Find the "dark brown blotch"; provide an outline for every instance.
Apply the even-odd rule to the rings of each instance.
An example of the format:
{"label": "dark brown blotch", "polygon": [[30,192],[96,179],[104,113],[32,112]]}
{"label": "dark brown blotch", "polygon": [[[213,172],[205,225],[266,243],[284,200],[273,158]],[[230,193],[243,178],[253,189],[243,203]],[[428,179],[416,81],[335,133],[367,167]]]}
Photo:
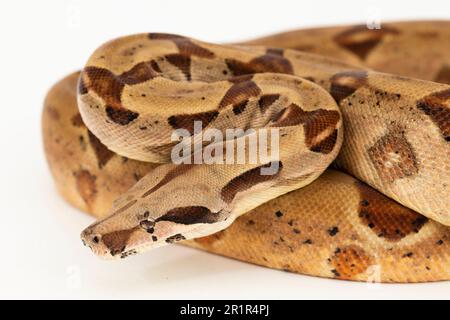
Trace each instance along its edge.
{"label": "dark brown blotch", "polygon": [[219,213],[215,213],[211,212],[208,208],[201,206],[190,206],[186,207],[180,207],[169,210],[167,213],[157,219],[156,222],[163,221],[168,221],[180,224],[189,225],[193,224],[202,223],[210,224],[219,221],[220,216]]}
{"label": "dark brown blotch", "polygon": [[139,113],[120,107],[116,107],[109,105],[107,105],[105,110],[108,117],[110,119],[114,122],[121,125],[127,125],[131,122],[138,118],[139,114]]}
{"label": "dark brown blotch", "polygon": [[[260,166],[249,170],[234,178],[229,182],[225,185],[221,191],[221,196],[223,200],[227,203],[231,203],[235,197],[237,193],[242,192],[253,187],[254,186],[261,183],[276,179],[279,175],[283,167],[281,161],[275,164],[271,163]],[[278,170],[276,174],[270,175],[261,175],[261,168],[267,168],[274,167],[278,164]]]}
{"label": "dark brown blotch", "polygon": [[153,70],[159,73],[162,73],[162,71],[159,66],[157,62],[155,60],[151,60],[150,63],[151,66]]}
{"label": "dark brown blotch", "polygon": [[121,253],[125,251],[128,241],[131,236],[136,230],[136,228],[132,228],[130,229],[115,231],[108,233],[107,233],[102,236],[102,240],[105,245],[110,251],[111,255],[114,256]]}
{"label": "dark brown blotch", "polygon": [[184,114],[169,116],[168,121],[169,125],[174,129],[184,129],[188,131],[192,136],[194,133],[194,121],[200,121],[203,129],[207,127],[220,113],[216,111],[207,111],[209,112],[204,112],[192,114]]}
{"label": "dark brown blotch", "polygon": [[191,79],[191,69],[190,71],[191,65],[191,59],[189,56],[182,54],[170,54],[165,56],[166,60],[171,64],[180,69],[185,76],[188,81],[192,80]]}
{"label": "dark brown blotch", "polygon": [[339,228],[336,226],[333,227],[327,230],[328,234],[332,237],[334,237],[339,232]]}
{"label": "dark brown blotch", "polygon": [[[312,152],[318,152],[326,154],[332,151],[337,140],[337,135],[338,133],[336,128],[341,116],[338,111],[333,110],[317,109],[318,110],[311,111],[304,123],[305,133],[305,142]],[[328,135],[320,140],[317,138],[324,133],[328,133]]]}
{"label": "dark brown blotch", "polygon": [[88,90],[85,83],[82,72],[78,80],[78,93],[81,95],[88,93]]}
{"label": "dark brown blotch", "polygon": [[386,134],[378,139],[368,150],[368,154],[372,162],[380,177],[385,181],[393,182],[398,179],[412,176],[418,173],[419,169],[414,150],[406,138],[404,131],[400,128],[391,128]]}
{"label": "dark brown blotch", "polygon": [[447,142],[450,141],[450,89],[446,89],[429,95],[422,99],[417,103],[417,107],[423,112],[430,117],[433,122],[437,125],[441,132],[443,137]]}
{"label": "dark brown blotch", "polygon": [[96,157],[99,169],[103,168],[106,164],[115,154],[115,153],[108,149],[92,132],[88,130],[88,132],[89,142],[93,149]]}
{"label": "dark brown blotch", "polygon": [[272,126],[277,127],[283,127],[294,126],[305,123],[308,112],[303,111],[297,104],[291,103],[289,106],[283,109],[272,117],[272,122],[273,122]]}
{"label": "dark brown blotch", "polygon": [[[340,118],[339,112],[335,110],[331,110],[319,109],[311,111],[305,111],[295,104],[293,103],[274,116],[272,126],[279,127],[293,126],[303,124],[305,131],[305,142],[309,149],[314,152],[328,153],[332,151],[336,143],[338,135],[338,132],[336,128]],[[323,133],[328,133],[325,137],[319,138]]]}
{"label": "dark brown blotch", "polygon": [[263,113],[276,101],[280,98],[280,95],[278,94],[264,94],[266,95],[262,95],[258,102],[259,107],[261,112]]}
{"label": "dark brown blotch", "polygon": [[360,202],[358,210],[360,218],[363,224],[373,231],[376,235],[385,239],[390,242],[397,242],[410,234],[418,233],[426,222],[428,222],[427,218],[414,211],[395,202],[369,186],[363,183],[358,181],[356,185],[360,194]]}
{"label": "dark brown blotch", "polygon": [[232,73],[235,77],[246,75],[251,75],[256,72],[246,63],[233,59],[225,59],[228,68]]}
{"label": "dark brown blotch", "polygon": [[245,111],[246,107],[248,103],[248,99],[237,104],[233,105],[233,113],[236,115],[238,115]]}
{"label": "dark brown blotch", "polygon": [[276,73],[289,74],[293,74],[293,68],[291,63],[289,60],[278,54],[269,53],[255,58],[246,63],[235,59],[226,59],[225,61],[230,71],[236,76],[249,74],[271,72]]}
{"label": "dark brown blotch", "polygon": [[243,81],[235,82],[228,90],[220,102],[218,108],[221,109],[230,105],[237,105],[247,100],[251,97],[257,97],[261,93],[261,89],[257,86],[255,82],[251,81],[247,81]]}
{"label": "dark brown blotch", "polygon": [[152,79],[160,75],[160,71],[158,65],[156,71],[154,67],[156,62],[152,61],[148,62],[142,62],[135,65],[129,70],[124,72],[118,76],[120,82],[129,85],[133,85],[141,83]]}
{"label": "dark brown blotch", "polygon": [[328,136],[319,142],[312,145],[311,144],[310,150],[314,152],[326,154],[330,153],[334,148],[336,144],[338,137],[338,131],[339,130],[335,129],[332,134]]}
{"label": "dark brown blotch", "polygon": [[177,46],[181,54],[195,56],[203,58],[212,58],[216,55],[213,52],[201,46],[196,44],[189,40],[178,40],[174,42]]}
{"label": "dark brown blotch", "polygon": [[256,73],[271,72],[275,73],[292,74],[294,73],[292,65],[290,61],[282,56],[275,54],[268,54],[261,56],[254,59],[249,62],[250,68]]}
{"label": "dark brown blotch", "polygon": [[83,77],[84,85],[90,90],[94,91],[98,95],[104,100],[106,104],[113,106],[117,108],[122,107],[121,102],[121,95],[125,84],[122,82],[120,80],[115,74],[108,70],[103,68],[89,66],[85,67],[81,75]]}
{"label": "dark brown blotch", "polygon": [[330,80],[331,84],[330,89],[330,93],[339,105],[341,101],[354,93],[358,89],[367,83],[367,71],[344,71],[336,74],[332,76]]}
{"label": "dark brown blotch", "polygon": [[380,29],[369,29],[364,25],[359,25],[346,30],[338,34],[334,37],[334,41],[340,46],[350,51],[360,58],[361,60],[365,60],[370,52],[388,35],[395,35],[399,33],[399,31],[390,27],[384,27]]}
{"label": "dark brown blotch", "polygon": [[106,107],[106,113],[109,119],[118,124],[122,125],[126,125],[137,118],[139,114],[123,107],[121,103],[121,97],[125,84],[124,80],[133,82],[129,79],[130,75],[126,72],[121,76],[117,76],[107,69],[89,66],[84,69],[82,75],[89,90],[93,90],[97,94],[105,101]]}

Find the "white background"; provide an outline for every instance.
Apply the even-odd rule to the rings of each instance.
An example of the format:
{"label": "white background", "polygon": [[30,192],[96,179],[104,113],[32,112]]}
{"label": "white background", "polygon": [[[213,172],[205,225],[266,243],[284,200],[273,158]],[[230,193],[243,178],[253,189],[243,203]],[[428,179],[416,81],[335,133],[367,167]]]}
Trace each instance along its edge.
{"label": "white background", "polygon": [[44,158],[40,128],[40,114],[45,93],[52,84],[67,74],[80,68],[94,49],[108,39],[122,35],[140,32],[168,32],[182,34],[213,42],[237,41],[294,28],[357,22],[364,22],[374,16],[382,20],[432,18],[450,19],[450,5],[449,1],[372,1],[263,1],[226,0],[218,1],[170,0],[162,1],[19,1],[1,1],[0,16],[0,122],[0,298],[224,298],[292,298],[450,298],[450,282],[410,285],[376,285],[321,279],[262,268],[180,246],[169,246],[118,262],[108,262],[99,260],[80,244],[79,233],[93,219],[72,208],[57,196]]}

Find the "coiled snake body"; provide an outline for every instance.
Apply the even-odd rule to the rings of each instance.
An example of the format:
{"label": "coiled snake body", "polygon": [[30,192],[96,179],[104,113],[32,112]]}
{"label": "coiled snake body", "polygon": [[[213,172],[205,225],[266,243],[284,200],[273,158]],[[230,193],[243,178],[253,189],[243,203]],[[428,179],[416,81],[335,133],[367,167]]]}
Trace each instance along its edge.
{"label": "coiled snake body", "polygon": [[[83,231],[82,239],[96,254],[106,257],[126,257],[148,248],[194,238],[188,245],[266,266],[320,276],[364,281],[376,274],[376,281],[391,282],[437,281],[450,278],[450,220],[448,188],[449,176],[449,151],[450,57],[450,22],[413,22],[388,24],[378,31],[356,26],[295,31],[236,45],[213,45],[177,35],[151,33],[120,38],[107,43],[94,52],[80,76],[77,72],[58,83],[47,96],[43,117],[44,142],[51,169],[63,196],[77,206],[103,219]],[[280,158],[253,164],[171,164],[172,131],[180,128],[193,137],[195,120],[202,121],[203,129],[279,129]],[[261,170],[275,165],[278,169],[275,174],[261,176]],[[321,175],[336,157],[334,166],[354,176],[329,169]],[[378,73],[369,68],[397,74]],[[79,115],[77,110],[76,91],[77,82]],[[247,137],[234,138],[234,144]]]}

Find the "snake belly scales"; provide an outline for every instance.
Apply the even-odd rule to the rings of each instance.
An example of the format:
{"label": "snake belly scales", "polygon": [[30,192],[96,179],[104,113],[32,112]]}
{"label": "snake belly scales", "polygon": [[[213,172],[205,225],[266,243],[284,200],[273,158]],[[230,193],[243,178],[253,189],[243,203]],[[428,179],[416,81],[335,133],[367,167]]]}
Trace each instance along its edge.
{"label": "snake belly scales", "polygon": [[[83,242],[103,258],[124,258],[147,249],[178,242],[213,253],[272,268],[316,276],[361,281],[375,280],[382,282],[422,282],[450,280],[450,147],[450,21],[390,22],[375,30],[359,25],[297,30],[237,44],[216,45],[177,35],[158,33],[139,34],[116,39],[103,45],[92,54],[83,70],[70,75],[54,85],[45,99],[42,123],[45,153],[58,190],[68,202],[100,219],[82,232]],[[171,131],[182,129],[194,136],[194,121],[201,121],[203,128],[256,130],[279,129],[279,158],[266,163],[245,164],[174,164],[169,160],[172,148]],[[273,175],[261,175],[261,170],[275,164],[279,170]],[[233,139],[236,144],[244,136]]]}

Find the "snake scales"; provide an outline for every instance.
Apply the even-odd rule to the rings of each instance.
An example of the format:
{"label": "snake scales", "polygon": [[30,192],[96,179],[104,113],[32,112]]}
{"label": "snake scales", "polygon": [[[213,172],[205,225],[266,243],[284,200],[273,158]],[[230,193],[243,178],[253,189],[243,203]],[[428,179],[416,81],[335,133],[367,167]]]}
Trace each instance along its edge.
{"label": "snake scales", "polygon": [[[45,151],[59,191],[70,203],[102,219],[85,230],[82,237],[96,254],[107,257],[126,257],[143,249],[192,238],[184,244],[264,266],[318,276],[355,280],[375,279],[384,282],[418,282],[450,279],[449,149],[450,59],[450,22],[416,22],[390,23],[377,31],[358,26],[298,30],[236,45],[218,46],[179,36],[153,33],[120,38],[102,46],[92,55],[82,73],[74,73],[55,85],[46,98],[42,121]],[[279,128],[281,133],[278,174],[262,177],[257,169],[267,164],[219,165],[191,165],[157,164],[149,162],[169,162],[171,149],[170,132],[181,128],[192,134],[194,120],[201,120],[205,126],[223,129],[229,127]],[[337,155],[334,167],[342,171],[326,169]],[[377,73],[371,69],[394,74]]]}

